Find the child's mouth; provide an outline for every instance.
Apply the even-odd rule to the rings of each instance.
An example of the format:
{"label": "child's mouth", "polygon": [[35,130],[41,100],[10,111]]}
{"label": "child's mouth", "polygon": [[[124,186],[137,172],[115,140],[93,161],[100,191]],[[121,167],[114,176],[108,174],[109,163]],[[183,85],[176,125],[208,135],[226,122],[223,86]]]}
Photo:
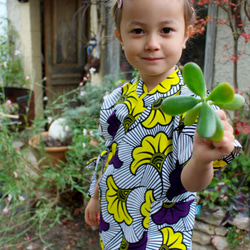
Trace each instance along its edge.
{"label": "child's mouth", "polygon": [[145,60],[151,62],[156,62],[162,60],[162,58],[154,58],[149,57],[145,58],[142,58]]}

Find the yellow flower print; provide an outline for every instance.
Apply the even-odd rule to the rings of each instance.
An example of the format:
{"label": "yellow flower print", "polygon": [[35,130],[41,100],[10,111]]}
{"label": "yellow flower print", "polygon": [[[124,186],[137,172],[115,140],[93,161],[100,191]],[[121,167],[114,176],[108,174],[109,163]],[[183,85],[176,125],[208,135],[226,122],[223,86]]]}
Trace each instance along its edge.
{"label": "yellow flower print", "polygon": [[158,91],[162,93],[165,93],[169,91],[170,89],[179,84],[180,80],[177,74],[178,70],[178,69],[174,72],[158,85]]}
{"label": "yellow flower print", "polygon": [[100,246],[102,250],[104,250],[104,245],[102,240],[100,239],[102,238],[99,238]]}
{"label": "yellow flower print", "polygon": [[[153,89],[149,92],[150,94],[154,94],[155,92],[166,93],[172,89],[170,88],[172,88],[180,83],[180,80],[178,74],[177,75],[178,69],[174,72],[168,77],[159,84]],[[148,93],[147,89],[147,88],[144,83],[143,89],[146,94]]]}
{"label": "yellow flower print", "polygon": [[151,208],[151,204],[154,200],[155,202],[153,195],[153,190],[150,190],[146,192],[145,198],[145,202],[141,207],[141,213],[145,218],[143,220],[143,225],[145,229],[146,227],[146,230],[149,226],[150,212]]}
{"label": "yellow flower print", "polygon": [[163,236],[163,244],[160,249],[161,250],[172,250],[170,249],[179,250],[186,250],[186,246],[182,243],[183,239],[183,235],[180,232],[174,233],[173,229],[169,227],[167,227],[160,230]]}
{"label": "yellow flower print", "polygon": [[214,171],[218,170],[218,169],[223,167],[227,165],[227,163],[223,160],[215,160],[213,163],[213,167]]}
{"label": "yellow flower print", "polygon": [[170,123],[172,119],[172,116],[166,114],[162,111],[161,107],[162,101],[163,103],[164,98],[159,98],[159,99],[155,101],[152,105],[152,109],[147,119],[142,123],[144,127],[148,128],[152,128],[156,126],[158,124],[162,125],[166,125]]}
{"label": "yellow flower print", "polygon": [[116,152],[117,147],[117,143],[113,143],[111,147],[111,150],[108,155],[104,168],[103,167],[103,171],[104,173],[106,169],[108,164],[109,164],[110,160],[112,159]]}
{"label": "yellow flower print", "polygon": [[122,240],[119,250],[127,250],[129,248],[129,244],[125,238],[123,234],[123,236]]}
{"label": "yellow flower print", "polygon": [[119,223],[125,222],[128,226],[129,225],[133,222],[132,218],[129,214],[126,207],[126,200],[131,190],[119,189],[116,185],[114,181],[112,176],[107,177],[107,183],[108,189],[106,193],[106,197],[108,204],[108,211],[109,213],[114,215],[114,219]]}
{"label": "yellow flower print", "polygon": [[136,120],[146,108],[144,107],[143,102],[141,99],[137,99],[138,102],[133,104],[133,105],[129,111],[129,113],[124,120],[123,123],[125,130],[125,132],[127,132],[129,128]]}
{"label": "yellow flower print", "polygon": [[168,154],[172,152],[173,149],[172,144],[172,139],[168,139],[168,138],[164,133],[160,132],[155,137],[151,136],[146,136],[143,140],[141,146],[134,149],[132,154],[134,159],[134,160],[131,165],[131,172],[134,174],[139,167],[144,164],[150,164],[155,167],[157,171],[161,172],[163,163]]}
{"label": "yellow flower print", "polygon": [[117,104],[122,103],[126,103],[129,109],[130,110],[133,105],[134,102],[137,102],[137,98],[136,85],[134,84],[129,83],[125,85],[124,85],[122,89],[122,94],[119,99],[118,98]]}

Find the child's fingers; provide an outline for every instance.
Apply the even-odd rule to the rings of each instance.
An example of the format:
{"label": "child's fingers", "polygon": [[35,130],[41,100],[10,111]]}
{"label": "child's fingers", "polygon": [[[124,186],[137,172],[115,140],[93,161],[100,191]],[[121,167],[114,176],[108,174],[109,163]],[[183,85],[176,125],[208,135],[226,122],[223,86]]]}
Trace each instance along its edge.
{"label": "child's fingers", "polygon": [[[229,122],[227,120],[226,113],[222,110],[218,110],[216,111],[220,118],[222,122],[224,130],[224,135],[221,141],[219,142],[215,142],[209,139],[206,139],[199,136],[196,131],[194,138],[194,151],[197,159],[207,162],[212,161],[223,158],[224,157],[231,153],[234,149],[234,144],[233,146],[234,138],[233,129]],[[206,154],[203,153],[206,152]]]}
{"label": "child's fingers", "polygon": [[92,226],[95,225],[95,215],[92,215],[94,214],[90,212],[89,209],[86,209],[85,212],[85,221],[88,225]]}
{"label": "child's fingers", "polygon": [[100,223],[100,214],[99,212],[96,216],[96,222],[98,226]]}
{"label": "child's fingers", "polygon": [[225,131],[230,131],[228,132],[233,133],[233,128],[229,122],[228,122],[226,114],[223,110],[216,110],[216,112],[221,119],[223,124],[224,130]]}
{"label": "child's fingers", "polygon": [[84,219],[86,223],[90,225],[92,222],[89,217],[89,214],[87,208],[85,211]]}
{"label": "child's fingers", "polygon": [[226,113],[222,110],[215,110],[215,111],[219,116],[221,119],[222,120],[227,120]]}
{"label": "child's fingers", "polygon": [[232,152],[234,148],[234,147],[233,143],[235,138],[233,132],[233,128],[229,122],[228,123],[227,118],[225,112],[222,110],[218,110],[216,111],[220,118],[221,118],[224,129],[224,135],[221,141],[219,142],[213,142],[213,146],[218,149],[223,156],[224,156]]}
{"label": "child's fingers", "polygon": [[98,223],[94,215],[93,217],[91,213],[89,214],[90,213],[86,214],[85,215],[85,222],[89,225],[91,226],[98,225]]}
{"label": "child's fingers", "polygon": [[85,214],[84,219],[85,217],[85,222],[91,226],[98,225],[99,225],[99,215],[100,209],[99,204],[99,200],[94,199],[92,198],[87,205],[86,209],[85,210]]}
{"label": "child's fingers", "polygon": [[234,149],[233,140],[234,142],[234,137],[233,133],[232,133],[228,130],[224,130],[224,135],[223,139],[219,142],[213,142],[214,147],[218,150],[219,150],[223,157],[231,153]]}

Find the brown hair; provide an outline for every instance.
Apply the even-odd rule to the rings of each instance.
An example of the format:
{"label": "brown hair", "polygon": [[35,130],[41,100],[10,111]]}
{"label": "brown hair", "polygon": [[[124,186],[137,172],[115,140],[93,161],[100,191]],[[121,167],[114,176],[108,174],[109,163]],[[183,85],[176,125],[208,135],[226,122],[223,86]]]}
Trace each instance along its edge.
{"label": "brown hair", "polygon": [[[184,0],[184,13],[185,27],[187,28],[188,26],[193,24],[195,20],[196,14],[191,0]],[[120,25],[122,14],[122,7],[120,8],[118,8],[118,0],[114,0],[113,2],[112,11],[112,15],[117,29],[120,30]],[[125,1],[127,0],[123,0],[121,1]]]}

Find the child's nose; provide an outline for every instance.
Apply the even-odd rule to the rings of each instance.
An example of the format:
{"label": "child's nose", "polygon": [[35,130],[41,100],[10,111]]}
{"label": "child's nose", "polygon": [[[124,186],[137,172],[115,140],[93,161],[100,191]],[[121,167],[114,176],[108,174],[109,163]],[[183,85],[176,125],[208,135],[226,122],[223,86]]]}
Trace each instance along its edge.
{"label": "child's nose", "polygon": [[159,50],[160,46],[159,41],[156,34],[152,34],[148,35],[146,42],[145,47],[146,50],[150,50],[154,51],[155,50]]}

